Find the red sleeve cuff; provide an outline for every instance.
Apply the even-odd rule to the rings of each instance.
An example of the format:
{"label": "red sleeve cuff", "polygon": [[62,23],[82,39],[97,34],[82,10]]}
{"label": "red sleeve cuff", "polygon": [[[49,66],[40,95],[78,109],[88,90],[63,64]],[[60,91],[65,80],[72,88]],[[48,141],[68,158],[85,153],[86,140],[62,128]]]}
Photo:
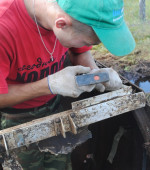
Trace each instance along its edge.
{"label": "red sleeve cuff", "polygon": [[86,47],[88,46],[84,46],[80,48],[70,48],[71,51],[75,53],[82,53],[88,51],[92,49],[92,46]]}

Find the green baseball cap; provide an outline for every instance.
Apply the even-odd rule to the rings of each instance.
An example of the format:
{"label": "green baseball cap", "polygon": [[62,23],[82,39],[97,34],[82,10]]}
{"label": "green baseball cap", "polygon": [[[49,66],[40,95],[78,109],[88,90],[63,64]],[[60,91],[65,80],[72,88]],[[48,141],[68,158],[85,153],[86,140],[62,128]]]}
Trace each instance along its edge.
{"label": "green baseball cap", "polygon": [[124,5],[123,0],[56,0],[59,6],[68,14],[75,19],[79,21],[92,27],[95,32],[99,38],[100,40],[109,51],[113,54],[117,56],[123,56],[128,54],[132,52],[135,47],[135,42],[133,37],[129,29],[124,20]]}

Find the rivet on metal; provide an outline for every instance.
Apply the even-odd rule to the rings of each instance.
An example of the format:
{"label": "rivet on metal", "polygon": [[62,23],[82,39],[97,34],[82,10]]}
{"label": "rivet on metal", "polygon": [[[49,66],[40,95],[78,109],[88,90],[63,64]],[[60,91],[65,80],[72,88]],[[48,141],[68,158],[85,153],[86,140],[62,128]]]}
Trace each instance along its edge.
{"label": "rivet on metal", "polygon": [[72,119],[73,118],[75,117],[75,113],[71,113],[70,115]]}
{"label": "rivet on metal", "polygon": [[56,123],[60,123],[61,119],[60,121],[60,118],[56,118],[55,121]]}

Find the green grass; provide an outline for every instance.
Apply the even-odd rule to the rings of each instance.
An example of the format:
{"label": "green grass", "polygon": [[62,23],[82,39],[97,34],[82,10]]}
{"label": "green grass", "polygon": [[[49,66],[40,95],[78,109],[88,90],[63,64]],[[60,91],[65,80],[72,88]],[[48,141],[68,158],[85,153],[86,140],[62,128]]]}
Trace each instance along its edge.
{"label": "green grass", "polygon": [[[125,20],[131,31],[135,39],[136,43],[136,47],[134,51],[129,55],[122,58],[119,60],[126,61],[124,62],[128,61],[132,64],[136,64],[137,61],[141,59],[150,61],[150,2],[148,1],[146,1],[146,21],[141,21],[139,17],[139,0],[126,0],[124,1],[125,11]],[[102,45],[104,44],[99,44],[101,45],[95,46],[93,48],[94,52],[95,50],[99,52],[100,54],[104,54],[108,53],[108,52],[104,46]],[[130,68],[125,68],[128,69]]]}
{"label": "green grass", "polygon": [[99,45],[93,46],[92,50],[100,52],[101,54],[105,54],[109,52],[108,51],[101,42]]}

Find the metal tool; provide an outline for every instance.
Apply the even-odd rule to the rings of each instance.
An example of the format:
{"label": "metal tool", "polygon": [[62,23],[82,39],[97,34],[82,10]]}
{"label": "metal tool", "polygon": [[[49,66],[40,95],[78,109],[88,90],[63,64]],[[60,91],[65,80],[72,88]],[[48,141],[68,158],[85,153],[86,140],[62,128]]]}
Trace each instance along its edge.
{"label": "metal tool", "polygon": [[65,139],[66,135],[66,132],[71,132],[74,134],[78,134],[78,129],[102,120],[106,119],[140,108],[145,107],[146,101],[145,96],[143,92],[132,94],[132,88],[127,86],[122,89],[115,91],[103,94],[89,98],[78,101],[72,103],[72,109],[59,113],[38,119],[32,121],[21,125],[16,126],[6,129],[0,131],[0,146],[1,152],[6,152],[8,156],[10,151],[23,146],[27,146],[31,144],[31,143],[35,143],[48,138],[61,134]]}
{"label": "metal tool", "polygon": [[108,73],[104,72],[105,73],[99,73],[89,74],[77,75],[76,78],[76,82],[79,87],[81,86],[85,86],[94,84],[101,83],[109,81],[109,77]]}

